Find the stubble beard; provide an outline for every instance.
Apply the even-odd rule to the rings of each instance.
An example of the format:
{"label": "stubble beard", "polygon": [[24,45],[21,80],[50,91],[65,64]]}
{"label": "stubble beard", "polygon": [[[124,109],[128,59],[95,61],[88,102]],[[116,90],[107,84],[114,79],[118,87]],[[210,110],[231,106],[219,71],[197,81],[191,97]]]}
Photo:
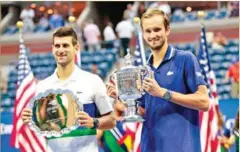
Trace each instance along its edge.
{"label": "stubble beard", "polygon": [[165,44],[165,40],[163,40],[162,43],[161,43],[158,45],[153,47],[148,44],[152,51],[157,51],[161,50],[164,44]]}
{"label": "stubble beard", "polygon": [[68,60],[64,62],[61,62],[57,61],[57,64],[61,66],[61,67],[65,67],[70,64],[70,62],[72,61]]}

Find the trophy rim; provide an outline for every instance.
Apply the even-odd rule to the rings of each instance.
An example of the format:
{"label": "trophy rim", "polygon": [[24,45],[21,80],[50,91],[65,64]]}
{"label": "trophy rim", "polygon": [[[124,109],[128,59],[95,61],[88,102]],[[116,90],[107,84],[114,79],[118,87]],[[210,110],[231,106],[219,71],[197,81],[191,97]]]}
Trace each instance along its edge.
{"label": "trophy rim", "polygon": [[130,70],[134,69],[139,70],[139,68],[138,67],[133,65],[128,65],[130,66],[125,66],[116,71],[116,73],[120,73],[125,72],[123,71],[129,69]]}
{"label": "trophy rim", "polygon": [[[78,106],[78,111],[83,111],[83,105],[79,100],[78,98],[71,90],[67,89],[49,89],[44,92],[39,93],[38,95],[34,97],[30,100],[30,105],[29,103],[28,108],[33,109],[35,101],[38,100],[39,100],[43,97],[45,97],[50,94],[69,94],[71,95]],[[76,125],[72,125],[74,126],[64,128],[58,132],[59,131],[53,131],[55,130],[49,131],[41,131],[39,127],[35,124],[35,122],[31,119],[28,125],[37,135],[41,135],[49,138],[54,137],[60,137],[64,134],[68,133],[73,130],[79,127]]]}

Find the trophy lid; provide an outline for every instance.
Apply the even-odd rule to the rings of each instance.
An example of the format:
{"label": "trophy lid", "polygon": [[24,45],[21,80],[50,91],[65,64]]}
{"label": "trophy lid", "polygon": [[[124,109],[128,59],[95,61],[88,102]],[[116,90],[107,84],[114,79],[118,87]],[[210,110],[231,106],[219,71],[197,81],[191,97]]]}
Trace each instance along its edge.
{"label": "trophy lid", "polygon": [[127,67],[128,66],[132,66],[133,64],[133,58],[130,53],[130,49],[127,49],[127,55],[125,55],[124,59],[125,57],[125,62],[124,66]]}

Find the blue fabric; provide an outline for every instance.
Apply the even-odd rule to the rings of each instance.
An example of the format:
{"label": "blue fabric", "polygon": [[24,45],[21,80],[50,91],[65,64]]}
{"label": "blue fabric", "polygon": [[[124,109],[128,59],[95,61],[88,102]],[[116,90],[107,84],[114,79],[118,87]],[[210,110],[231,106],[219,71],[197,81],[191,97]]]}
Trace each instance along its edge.
{"label": "blue fabric", "polygon": [[[143,127],[141,143],[141,151],[144,152],[201,152],[200,141],[199,116],[199,112],[196,110],[190,109],[165,100],[162,98],[152,96],[146,93],[140,105],[145,106],[145,115],[144,117],[145,121]],[[190,52],[177,50],[170,46],[169,46],[165,56],[162,63],[156,69],[151,65],[152,61],[152,57],[150,57],[149,64],[154,72],[155,79],[161,87],[177,92],[184,94],[195,93],[193,92],[197,91],[198,85],[205,85],[203,78],[199,73],[201,73],[199,65],[197,60],[195,56]]]}
{"label": "blue fabric", "polygon": [[100,114],[97,108],[95,103],[87,103],[89,104],[84,104],[83,107],[83,111],[89,114],[90,117],[99,117],[100,115]]}
{"label": "blue fabric", "polygon": [[55,28],[53,29],[58,28],[64,26],[64,20],[62,16],[60,15],[55,15],[55,14],[51,16],[49,20],[49,25],[50,23],[51,28]]}

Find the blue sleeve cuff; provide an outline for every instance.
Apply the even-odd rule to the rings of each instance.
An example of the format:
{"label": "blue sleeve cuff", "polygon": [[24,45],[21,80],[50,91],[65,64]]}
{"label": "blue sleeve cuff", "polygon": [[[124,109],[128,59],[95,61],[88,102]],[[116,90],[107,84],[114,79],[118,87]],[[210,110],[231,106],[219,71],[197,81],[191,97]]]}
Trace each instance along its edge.
{"label": "blue sleeve cuff", "polygon": [[138,103],[138,107],[139,106],[143,108],[145,108],[145,100],[143,99],[145,99],[143,95],[141,98],[137,99]]}

